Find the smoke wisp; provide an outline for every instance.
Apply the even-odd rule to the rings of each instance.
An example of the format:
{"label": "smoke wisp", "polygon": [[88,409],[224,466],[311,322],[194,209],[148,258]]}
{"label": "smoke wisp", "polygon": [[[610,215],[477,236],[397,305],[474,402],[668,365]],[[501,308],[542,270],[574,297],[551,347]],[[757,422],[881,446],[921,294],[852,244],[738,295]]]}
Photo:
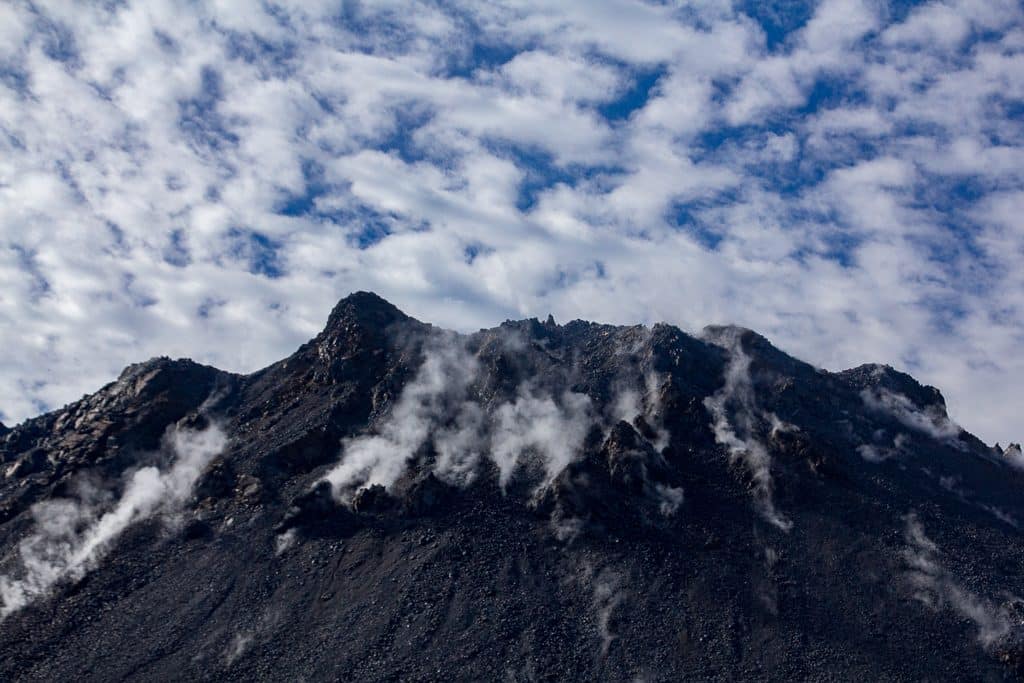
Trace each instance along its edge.
{"label": "smoke wisp", "polygon": [[598,573],[593,580],[593,602],[597,617],[598,632],[601,639],[601,657],[606,658],[613,643],[618,637],[612,626],[612,619],[617,608],[624,602],[625,596],[623,592],[623,577],[618,573],[607,568]]}
{"label": "smoke wisp", "polygon": [[948,608],[974,623],[979,643],[986,648],[1006,641],[1013,631],[1013,622],[1009,611],[1005,605],[999,605],[963,587],[956,579],[954,575],[940,563],[940,549],[926,534],[916,515],[912,513],[906,517],[904,536],[907,546],[903,552],[903,558],[909,569],[907,577],[914,591],[914,597],[933,610]]}
{"label": "smoke wisp", "polygon": [[461,403],[478,370],[475,360],[457,343],[441,343],[429,348],[415,378],[405,386],[390,413],[376,433],[347,440],[343,445],[341,461],[324,477],[330,484],[336,498],[347,504],[357,489],[377,484],[388,488],[403,474],[409,462],[441,421]]}
{"label": "smoke wisp", "polygon": [[712,428],[716,441],[728,449],[731,462],[741,461],[750,473],[754,484],[754,493],[763,515],[768,522],[784,531],[789,531],[793,523],[776,509],[773,498],[774,485],[771,470],[771,456],[758,434],[765,419],[775,429],[784,424],[773,415],[764,415],[757,405],[750,372],[751,359],[742,348],[738,336],[726,339],[729,361],[725,369],[725,384],[714,394],[703,401],[713,419]]}
{"label": "smoke wisp", "polygon": [[656,433],[651,445],[660,453],[670,443],[670,433],[664,426],[662,418],[662,387],[665,381],[663,376],[655,371],[649,371],[643,374],[643,387],[637,388],[626,384],[618,388],[611,412],[614,421],[622,420],[633,425],[641,416]]}
{"label": "smoke wisp", "polygon": [[877,387],[862,390],[861,397],[866,406],[872,410],[889,415],[907,427],[937,440],[955,445],[962,430],[935,406],[920,408],[904,395]]}
{"label": "smoke wisp", "polygon": [[[877,464],[887,461],[899,455],[905,448],[909,439],[907,435],[901,433],[896,435],[892,442],[892,446],[886,446],[877,444],[863,444],[857,447],[856,451],[865,461]],[[882,439],[881,435],[876,434],[876,440]]]}
{"label": "smoke wisp", "polygon": [[613,645],[620,637],[615,628],[616,622],[623,623],[621,613],[627,602],[630,593],[626,573],[612,565],[601,566],[588,559],[573,562],[574,566],[566,578],[590,595],[589,618],[593,620],[595,634],[599,640],[598,656],[602,661],[607,658]]}
{"label": "smoke wisp", "polygon": [[203,470],[226,446],[226,437],[217,425],[213,425],[201,431],[172,429],[165,439],[174,456],[170,467],[164,470],[151,466],[136,470],[127,481],[122,494],[113,507],[104,512],[104,498],[91,485],[81,489],[79,499],[58,499],[37,504],[32,509],[34,529],[18,546],[21,571],[18,577],[0,576],[0,620],[36,599],[48,594],[55,585],[64,580],[78,581],[99,564],[122,533],[131,525],[161,513],[173,513],[186,502]]}
{"label": "smoke wisp", "polygon": [[501,405],[495,412],[489,453],[499,471],[499,483],[503,488],[507,485],[514,471],[531,455],[536,457],[544,472],[543,486],[549,483],[578,456],[587,433],[594,421],[589,396],[566,391],[557,403],[552,397],[535,392],[531,386],[523,385],[515,401]]}
{"label": "smoke wisp", "polygon": [[439,428],[434,436],[434,443],[438,456],[435,468],[435,476],[451,485],[463,487],[470,485],[476,478],[481,457],[485,450],[486,417],[480,405],[471,401],[467,401],[462,404],[452,426]]}
{"label": "smoke wisp", "polygon": [[470,396],[479,372],[479,362],[454,340],[430,347],[415,378],[404,387],[396,403],[375,433],[350,439],[343,444],[340,462],[325,475],[336,498],[347,505],[358,490],[375,484],[390,488],[404,473],[420,449],[429,444],[437,455],[433,471],[438,478],[456,486],[467,486],[476,479],[482,459],[486,457],[496,466],[503,489],[519,467],[534,466],[542,472],[541,488],[549,483],[577,456],[595,419],[589,396],[568,391],[556,398],[525,381],[520,387],[515,398],[488,411]]}

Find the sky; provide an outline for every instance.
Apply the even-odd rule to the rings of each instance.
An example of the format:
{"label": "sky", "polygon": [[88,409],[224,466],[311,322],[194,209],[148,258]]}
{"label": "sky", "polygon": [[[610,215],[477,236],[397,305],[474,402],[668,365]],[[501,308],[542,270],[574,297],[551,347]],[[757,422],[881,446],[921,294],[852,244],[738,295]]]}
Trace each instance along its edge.
{"label": "sky", "polygon": [[161,354],[248,373],[287,355],[321,329],[334,302],[355,290],[373,290],[422,320],[466,332],[522,317],[579,318],[621,324],[668,322],[693,332],[710,323],[734,323],[758,330],[787,352],[832,371],[870,362],[888,363],[942,389],[954,420],[990,443],[1024,439],[1024,38],[1024,11],[1017,0],[882,1],[878,0],[632,2],[605,0],[477,2],[34,1],[0,2],[0,419],[8,425],[67,403],[113,379],[125,365]]}

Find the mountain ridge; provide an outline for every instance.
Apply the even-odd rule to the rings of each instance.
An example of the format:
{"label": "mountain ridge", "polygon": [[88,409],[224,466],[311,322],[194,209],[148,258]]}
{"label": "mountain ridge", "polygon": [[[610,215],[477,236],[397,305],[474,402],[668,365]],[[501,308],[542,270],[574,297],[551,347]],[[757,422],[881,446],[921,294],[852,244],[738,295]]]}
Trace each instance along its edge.
{"label": "mountain ridge", "polygon": [[[226,375],[250,377],[260,374],[288,360],[311,345],[322,343],[338,333],[338,328],[364,327],[383,329],[399,322],[420,325],[427,329],[434,327],[407,315],[387,300],[373,292],[360,290],[341,298],[330,313],[323,329],[290,356],[249,373],[230,372],[199,363],[188,357],[174,358],[158,356],[126,366],[119,375],[118,381],[128,373],[155,366],[184,363],[211,369]],[[665,328],[692,339],[705,339],[715,344],[712,339],[735,332],[741,337],[744,349],[756,348],[774,356],[818,370],[779,349],[760,333],[745,327],[720,324],[708,325],[696,336],[668,323],[660,322],[650,325],[610,325],[575,319],[563,325],[557,325],[551,315],[543,324],[537,317],[505,321],[497,327],[515,329],[548,330],[577,325],[597,325],[611,329],[650,329]],[[939,390],[933,386],[920,384],[913,376],[898,370],[887,364],[866,363],[859,366],[830,373],[836,375],[851,375],[855,373],[879,373],[897,378],[898,389],[914,393],[927,392],[933,393],[944,408],[946,403]],[[30,417],[9,427],[0,424],[0,435],[25,423],[65,410],[75,401],[41,415]],[[476,333],[463,333],[458,336],[471,336]],[[105,390],[112,382],[96,391]]]}
{"label": "mountain ridge", "polygon": [[[941,392],[887,366],[865,365],[832,374],[787,355],[754,331],[713,325],[696,338],[671,325],[625,326],[529,319],[461,335],[415,320],[373,293],[359,292],[338,301],[322,331],[288,357],[245,376],[184,360],[158,358],[127,367],[116,381],[70,405],[0,432],[0,594],[2,604],[0,671],[5,677],[256,678],[304,677],[361,680],[636,678],[747,678],[767,674],[807,677],[1008,677],[1021,671],[1022,558],[1019,450],[991,448],[950,421]],[[116,645],[140,632],[132,654]]]}

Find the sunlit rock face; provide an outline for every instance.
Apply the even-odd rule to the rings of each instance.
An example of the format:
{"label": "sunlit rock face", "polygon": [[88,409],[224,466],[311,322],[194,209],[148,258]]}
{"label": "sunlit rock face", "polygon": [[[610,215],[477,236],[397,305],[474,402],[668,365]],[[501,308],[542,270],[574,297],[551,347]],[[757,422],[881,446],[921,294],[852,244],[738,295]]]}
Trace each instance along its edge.
{"label": "sunlit rock face", "polygon": [[522,320],[463,336],[414,320],[374,294],[356,293],[338,302],[322,332],[288,358],[250,375],[231,374],[185,360],[156,359],[129,367],[115,382],[60,410],[0,431],[0,676],[5,679],[612,680],[779,678],[997,679],[1018,674],[1024,649],[1020,525],[1024,518],[1020,446],[990,448],[952,422],[939,391],[889,367],[873,365],[831,374],[791,357],[750,329],[711,326],[695,337],[669,325],[617,327],[581,321]]}

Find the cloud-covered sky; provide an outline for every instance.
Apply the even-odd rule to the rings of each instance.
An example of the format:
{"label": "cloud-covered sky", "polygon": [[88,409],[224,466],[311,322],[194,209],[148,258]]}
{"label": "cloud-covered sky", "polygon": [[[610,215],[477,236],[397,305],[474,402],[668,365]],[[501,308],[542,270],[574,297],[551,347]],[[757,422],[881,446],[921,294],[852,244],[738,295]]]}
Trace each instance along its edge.
{"label": "cloud-covered sky", "polygon": [[604,0],[548,2],[232,2],[80,2],[0,2],[0,418],[9,424],[97,389],[128,363],[156,355],[187,356],[231,370],[252,371],[291,352],[320,328],[336,299],[356,289],[374,290],[421,319],[464,331],[527,315],[624,323],[667,321],[693,331],[711,322],[732,322],[759,330],[785,350],[831,370],[870,361],[887,362],[943,389],[955,420],[989,441],[1021,439],[1024,377],[1024,13],[1018,0],[951,0],[920,3],[884,0],[631,2]]}

